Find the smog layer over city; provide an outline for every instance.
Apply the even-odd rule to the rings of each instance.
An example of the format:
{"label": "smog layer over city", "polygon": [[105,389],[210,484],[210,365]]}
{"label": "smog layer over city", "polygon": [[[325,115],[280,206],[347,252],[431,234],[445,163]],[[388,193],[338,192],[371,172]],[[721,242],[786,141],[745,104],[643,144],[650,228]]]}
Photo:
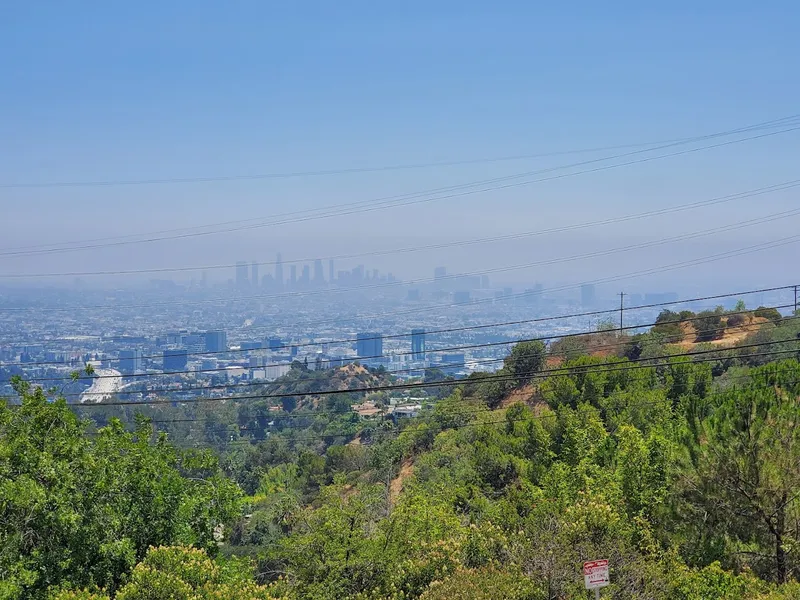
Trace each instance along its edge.
{"label": "smog layer over city", "polygon": [[800,7],[793,3],[539,6],[526,3],[187,3],[19,5],[4,9],[0,29],[4,83],[0,101],[0,600],[273,599],[573,599],[782,600],[800,596],[800,345],[798,252],[800,135]]}

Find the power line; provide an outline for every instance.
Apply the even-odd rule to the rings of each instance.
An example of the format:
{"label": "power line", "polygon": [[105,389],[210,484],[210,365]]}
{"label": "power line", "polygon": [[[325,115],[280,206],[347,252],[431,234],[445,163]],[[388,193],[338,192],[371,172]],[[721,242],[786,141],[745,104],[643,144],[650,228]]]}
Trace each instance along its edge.
{"label": "power line", "polygon": [[[168,387],[162,388],[152,388],[145,390],[121,390],[111,394],[101,393],[82,392],[63,394],[63,398],[74,398],[86,395],[111,396],[117,396],[137,394],[151,394],[163,392],[178,393],[200,390],[239,390],[243,388],[266,387],[270,385],[282,385],[282,383],[270,382],[241,382],[228,384],[191,386],[178,389]],[[466,366],[472,364],[487,364],[504,362],[507,357],[500,358],[477,359],[460,363],[447,363],[440,366],[446,369]],[[483,347],[517,344],[527,342],[556,339],[558,336],[550,336],[515,340],[477,345]],[[633,343],[629,337],[613,343],[592,346],[589,351],[594,352],[624,347]],[[397,369],[386,369],[385,374],[394,375],[401,373],[410,373],[437,368],[432,366],[427,368],[414,367]],[[569,334],[557,338],[560,340],[577,337],[587,337],[608,334],[604,331],[595,331]],[[685,339],[685,334],[667,336],[661,341],[665,344],[673,344],[681,342]],[[706,334],[723,332],[730,328],[726,325],[702,331]],[[650,326],[655,324],[643,324],[629,327],[625,329],[638,329]],[[752,311],[743,311],[739,312],[725,313],[727,317],[739,314],[745,314]],[[704,317],[694,317],[681,321],[688,322],[700,320]],[[792,321],[800,317],[786,317],[783,322]],[[451,380],[452,385],[457,385],[465,380]],[[721,347],[726,350],[739,348],[741,346]],[[293,396],[303,397],[304,393],[297,393]]]}
{"label": "power line", "polygon": [[[506,417],[500,420],[474,422],[459,424],[439,424],[422,429],[413,429],[414,425],[410,425],[403,429],[398,426],[387,430],[376,430],[374,433],[380,436],[395,437],[405,432],[414,433],[422,433],[438,429],[442,432],[453,429],[459,429],[473,427],[481,427],[487,425],[503,425],[513,422],[527,422],[546,419],[554,419],[558,417],[557,413],[552,410],[544,414],[534,414],[526,417],[510,418]],[[350,438],[361,432],[353,433],[324,434],[299,437],[291,434],[283,438],[291,442],[335,438]],[[491,409],[487,407],[468,411],[453,411],[445,416],[478,416],[509,409]],[[222,445],[226,446],[241,443],[265,442],[269,438],[261,439],[251,438],[227,441]],[[664,399],[657,401],[638,401],[634,407],[657,406],[665,403]],[[629,405],[620,407],[603,407],[604,412],[621,412],[632,407]],[[283,433],[283,431],[302,428],[286,426],[274,433]],[[408,419],[407,421],[418,421],[427,424],[421,417]],[[747,374],[736,378],[751,378],[755,375]],[[159,430],[159,433],[168,434],[172,432]],[[792,380],[784,383],[798,383],[798,380]]]}
{"label": "power line", "polygon": [[[580,284],[566,285],[547,289],[548,293],[577,289],[584,285],[590,284],[595,285],[626,280],[648,275],[661,273],[700,265],[780,247],[797,242],[800,238],[799,234],[774,241],[758,244],[716,254],[629,273],[586,281]],[[392,317],[410,314],[414,314],[444,309],[471,307],[482,304],[506,301],[541,295],[543,291],[532,290],[508,295],[498,298],[476,299],[466,303],[445,303],[406,310],[388,311],[366,315],[358,315],[362,319],[368,319]],[[306,326],[336,323],[341,322],[341,318],[307,321],[296,324],[299,326]]]}
{"label": "power line", "polygon": [[[674,362],[673,364],[663,365],[652,364],[632,365],[619,368],[612,368],[598,371],[603,373],[617,371],[626,371],[653,368],[660,366],[678,366]],[[604,365],[590,365],[585,367],[572,367],[572,372],[559,373],[551,376],[558,377],[572,376],[583,373],[585,374],[593,371],[597,371],[595,367]],[[753,357],[775,356],[798,353],[797,349],[793,350],[783,350],[768,352],[756,353],[748,356]],[[484,409],[483,408],[473,411],[453,411],[447,416],[466,416],[470,414],[478,415],[484,412],[493,412],[493,409]],[[327,434],[320,436],[313,436],[313,439],[324,438],[347,438],[358,434],[348,433]],[[470,383],[463,380],[459,382],[439,382],[427,384],[428,387],[437,387],[466,384]],[[479,384],[490,380],[517,381],[514,378],[487,377],[474,383]],[[281,428],[276,431],[280,433],[287,430],[298,429],[306,429],[307,427],[283,424]],[[714,362],[721,359],[715,357],[708,359],[698,359],[692,362],[692,364]],[[685,354],[660,357],[656,357],[652,359],[641,359],[646,361],[650,361],[663,358],[679,358],[687,355]],[[223,399],[208,399],[213,401],[222,400],[230,400],[253,399],[250,397],[240,396]],[[532,375],[527,373],[529,379],[538,379],[542,376],[548,376],[543,372],[539,372]],[[282,420],[287,418],[287,415],[275,415],[271,417],[275,420]],[[752,378],[758,374],[746,374],[737,377],[737,380],[745,377]],[[96,404],[94,405],[80,405],[92,407],[108,406],[113,404]],[[289,436],[288,441],[301,441],[295,436]],[[236,442],[245,442],[258,441],[260,440],[236,440]],[[796,342],[799,340],[793,338],[787,341]],[[321,416],[327,413],[320,413],[315,416]],[[256,399],[264,399],[260,397],[252,397]],[[782,341],[771,342],[774,343],[782,343]],[[618,362],[607,364],[620,364]],[[196,421],[202,421],[202,419],[196,419]],[[767,344],[756,344],[756,346]],[[637,406],[641,406],[640,402]],[[398,433],[402,431],[398,429]],[[184,404],[191,404],[187,402]]]}
{"label": "power line", "polygon": [[[558,414],[554,411],[515,417],[509,417],[506,409],[491,410],[487,407],[468,411],[459,410],[450,412],[447,416],[464,416],[478,418],[484,414],[506,412],[503,419],[474,421],[467,423],[432,424],[421,417],[412,420],[428,426],[423,428],[410,423],[403,429],[398,424],[389,429],[385,428],[373,431],[370,436],[383,439],[396,437],[404,433],[425,433],[429,431],[441,432],[476,427],[534,422],[540,420],[557,418]],[[318,434],[299,436],[291,434],[282,437],[288,442],[297,442],[356,437],[364,430],[353,433]],[[223,443],[211,441],[207,446],[212,447],[221,445],[227,447],[243,444],[254,445],[265,442],[269,439],[245,438],[236,440],[227,440]],[[626,406],[604,406],[604,412],[620,413],[631,408],[631,404]],[[665,399],[654,401],[640,401],[635,404],[636,408],[665,404]],[[199,443],[187,444],[183,442],[173,442],[177,448],[199,447]],[[103,496],[130,496],[128,492],[112,492],[105,490]],[[171,435],[171,431],[157,430],[151,435]],[[745,374],[736,378],[753,378],[757,374]],[[280,434],[294,428],[286,427],[274,433]],[[184,497],[184,493],[168,496],[173,498]],[[148,421],[153,424],[170,422],[151,420]],[[97,435],[100,433],[86,431],[85,435]],[[797,379],[783,383],[798,383]],[[239,428],[240,433],[244,430]]]}
{"label": "power line", "polygon": [[[349,413],[336,413],[328,411],[315,411],[302,414],[295,412],[282,415],[273,415],[262,417],[281,421],[281,426],[275,430],[275,434],[298,429],[308,429],[310,426],[296,426],[287,424],[282,422],[292,417],[303,418],[310,418],[329,415],[334,416],[344,416]],[[475,407],[469,410],[458,409],[449,411],[443,415],[448,417],[465,416],[476,416],[506,410],[501,408],[494,409],[486,405]],[[149,417],[145,417],[149,423],[156,424],[183,423],[215,423],[211,418],[154,419]],[[759,375],[754,373],[747,373],[730,378],[736,381],[751,379]],[[671,400],[665,399],[659,401],[637,402],[636,407],[662,404]],[[250,428],[232,423],[216,423],[222,425],[235,427],[241,431],[249,431]],[[405,423],[424,420],[424,416],[403,418]],[[337,434],[327,434],[323,437],[348,437],[352,434],[344,433]],[[630,407],[609,407],[604,407],[605,411],[622,410]],[[555,377],[572,376],[578,374],[576,367],[576,373],[570,373],[555,375]],[[461,380],[453,385],[470,385],[469,381]],[[394,430],[380,429],[374,433],[386,433]],[[800,380],[788,380],[780,383],[800,383]],[[172,433],[168,431],[158,430],[162,433]],[[404,431],[396,427],[395,431],[401,432]],[[556,416],[556,412],[552,412],[551,416]],[[696,361],[700,363],[709,361]],[[482,383],[478,380],[475,384]],[[754,356],[762,356],[760,353]],[[652,368],[658,367],[653,364]],[[667,366],[678,366],[676,364]],[[585,373],[592,371],[581,371]],[[295,438],[289,436],[290,440]]]}
{"label": "power line", "polygon": [[[235,402],[254,399],[276,399],[303,396],[325,396],[356,393],[364,393],[402,389],[415,389],[448,386],[455,385],[452,380],[442,382],[427,382],[383,385],[341,390],[308,391],[302,394],[295,392],[234,396],[194,398],[175,401],[167,400],[119,401],[93,404],[82,404],[83,407],[170,405],[174,402],[185,404],[213,403],[230,401]],[[600,372],[649,368],[657,366],[652,364],[629,364],[633,363],[646,363],[664,359],[672,359],[721,353],[782,343],[800,343],[797,337],[787,339],[739,345],[734,347],[692,351],[629,361],[623,368],[610,368]],[[577,367],[562,367],[554,369],[546,369],[522,375],[529,379],[538,379],[559,373],[574,373]],[[513,375],[488,375],[476,383],[491,381],[518,381],[520,374]],[[798,353],[799,349],[773,351],[749,355],[750,357]],[[620,365],[620,360],[606,363],[598,363],[582,368],[598,370],[596,367]],[[718,356],[705,360],[701,359],[694,362],[706,362],[719,360]]]}
{"label": "power line", "polygon": [[[623,222],[627,221],[714,205],[794,188],[800,185],[800,180],[794,180],[742,192],[716,197],[709,200],[684,204],[673,207],[596,221],[541,230],[450,242],[363,253],[346,254],[290,260],[282,260],[280,264],[307,263],[316,260],[336,260],[406,253],[487,243],[513,240]],[[238,266],[234,263],[187,267],[91,271],[75,271],[55,273],[13,274],[0,274],[0,278],[28,279],[33,278],[100,276],[183,272],[206,270],[230,269]],[[261,266],[270,266],[278,264],[278,260],[249,263]],[[397,284],[407,284],[413,282],[397,282]],[[343,291],[350,291],[354,288],[347,288]],[[303,295],[309,292],[296,292]]]}
{"label": "power line", "polygon": [[[340,416],[344,413],[332,413],[325,411],[316,411],[301,415],[297,413],[292,413],[288,415],[272,415],[273,419],[285,420],[290,417],[316,417],[331,414]],[[571,376],[583,373],[588,373],[597,370],[596,367],[601,365],[587,365],[585,366],[575,366],[571,367],[572,371],[557,376]],[[476,410],[472,410],[468,411],[458,410],[448,412],[446,416],[459,416],[477,414],[484,412],[495,412],[488,407],[480,407]],[[203,418],[158,420],[147,417],[149,423],[203,422],[208,420]],[[769,352],[750,355],[748,356],[761,356],[796,352],[796,350],[789,350],[787,351]],[[735,377],[736,380],[749,379],[763,374],[757,373],[747,373]],[[321,437],[348,437],[353,434],[347,433],[338,433],[336,434],[328,434],[321,436],[314,436],[315,439]],[[666,355],[662,357],[655,357],[652,359],[639,359],[642,361],[648,361],[663,358],[674,358],[686,355]],[[285,425],[277,432],[293,429],[302,429],[303,427],[293,427]],[[460,385],[469,384],[470,382],[463,380],[457,382],[450,382],[451,385]],[[635,368],[655,368],[660,365],[642,365]],[[797,342],[796,338],[773,342],[771,343],[783,343],[784,341]],[[785,381],[781,384],[792,383],[798,383],[800,381],[795,380],[791,381]],[[698,360],[691,364],[697,363],[708,362],[708,360]],[[629,370],[633,367],[625,367],[622,369],[610,369],[613,370]],[[387,430],[383,429],[375,433],[387,433]],[[484,379],[473,383],[479,384],[487,379]],[[605,407],[609,410],[613,410],[617,407]],[[712,358],[711,361],[718,360],[718,358]],[[754,346],[765,345],[763,344],[754,344]],[[677,364],[670,364],[669,366],[677,366]],[[296,437],[292,437],[291,440],[296,440]],[[728,348],[728,350],[732,350],[736,348]],[[636,403],[639,406],[644,403]],[[607,363],[613,365],[618,363]],[[72,406],[74,409],[79,407]],[[537,372],[536,375],[542,374]],[[599,372],[607,372],[608,370]],[[246,430],[246,428],[239,428]]]}
{"label": "power line", "polygon": [[[425,335],[432,335],[524,324],[537,323],[581,317],[604,315],[614,313],[619,309],[607,309],[603,310],[496,323],[457,327],[426,331]],[[629,311],[691,303],[775,291],[793,289],[793,285],[784,286],[692,298],[680,300],[627,307]],[[350,338],[320,342],[311,342],[281,345],[282,348],[295,348],[352,343],[360,341],[393,339],[411,337],[414,333],[405,333],[363,338]],[[523,341],[558,339],[590,334],[597,332],[582,332],[518,340],[426,350],[426,354],[512,343]],[[41,361],[29,363],[18,362],[1,364],[3,366],[25,366],[64,365],[58,361]],[[239,349],[211,352],[203,351],[186,353],[186,356],[202,356],[218,354],[226,354],[251,351]],[[412,355],[414,351],[396,353],[357,357],[361,359],[375,359],[395,356]],[[130,375],[126,377],[186,374],[201,372],[194,370],[163,373]],[[30,379],[30,381],[68,381],[72,377]],[[625,327],[624,330],[640,329],[658,324],[658,322]],[[163,354],[139,357],[143,359],[155,359],[162,358]],[[286,365],[286,361],[276,363],[266,364],[261,367]],[[107,362],[118,362],[128,359],[120,358],[111,358]],[[789,304],[773,307],[777,309],[788,308],[794,305]],[[95,379],[114,378],[119,376],[96,376]],[[738,313],[732,312],[727,314],[745,314],[753,311],[745,310]],[[225,368],[206,370],[210,372],[225,370]]]}
{"label": "power line", "polygon": [[[318,211],[329,211],[301,218],[246,225],[225,229],[206,231],[198,231],[168,236],[158,236],[137,240],[125,240],[96,244],[77,242],[78,246],[64,246],[37,250],[11,249],[0,252],[0,256],[25,256],[144,243],[174,239],[180,239],[261,228],[269,226],[306,221],[385,209],[443,200],[490,191],[506,189],[590,173],[682,155],[791,132],[800,129],[798,126],[753,136],[631,161],[537,179],[494,186],[481,189],[461,191],[435,197],[429,197],[438,190],[432,190],[379,199],[340,205],[323,209],[311,209]],[[643,150],[540,170],[438,189],[443,193],[449,190],[456,190],[523,178],[529,176],[591,164],[657,150],[685,143],[681,142]],[[763,124],[737,130],[701,136],[691,141],[697,141],[747,131],[756,131],[765,126]]]}
{"label": "power line", "polygon": [[[567,285],[549,289],[548,293],[574,289],[586,284],[599,284],[624,280],[651,274],[660,273],[708,263],[779,247],[794,243],[800,239],[800,234],[765,243],[759,244],[695,259],[615,276],[592,280],[576,285]],[[381,318],[426,312],[447,308],[454,308],[479,305],[488,302],[502,301],[540,295],[541,291],[527,291],[522,293],[506,295],[501,298],[491,298],[483,300],[475,300],[468,303],[458,303],[440,304],[407,310],[385,312],[369,315],[360,315],[361,319]],[[323,320],[307,321],[298,325],[304,326],[335,323],[339,322],[341,318]],[[614,310],[601,312],[615,312],[619,309]]]}
{"label": "power line", "polygon": [[[441,430],[459,429],[467,427],[476,427],[494,424],[504,424],[510,422],[519,422],[558,417],[554,411],[543,415],[534,415],[524,418],[504,419],[500,421],[442,425]],[[305,436],[286,436],[287,441],[301,441],[337,438],[347,438],[357,435],[361,432],[351,433],[318,434]],[[383,436],[393,437],[407,431],[416,432],[424,432],[428,429],[401,429],[396,426],[390,429],[377,430],[373,433]],[[474,411],[454,411],[447,415],[460,416],[479,416],[485,413],[497,412],[504,409],[493,410],[488,408]],[[239,443],[266,442],[268,438],[262,439],[251,438],[224,442],[224,445]],[[655,405],[659,402],[642,402],[638,405]],[[157,430],[154,434],[169,434],[169,431]],[[285,430],[300,429],[293,427],[286,427],[276,433],[280,433]],[[421,420],[421,418],[408,419],[408,421]],[[154,425],[160,421],[149,420]]]}
{"label": "power line", "polygon": [[673,138],[671,139],[589,148],[471,159],[365,167],[285,172],[245,175],[185,177],[145,179],[45,182],[0,183],[0,189],[5,189],[85,187],[104,187],[219,182],[315,177],[406,170],[505,162],[579,154],[585,154],[632,148],[638,148],[656,145],[687,142],[695,138]]}
{"label": "power line", "polygon": [[[406,429],[402,429],[398,426],[388,429],[378,429],[373,432],[381,436],[397,435],[405,431],[418,432],[425,430],[412,429],[414,421],[426,422],[424,417],[403,419],[409,425]],[[449,412],[444,416],[478,416],[508,409],[493,409],[485,407],[477,407],[473,410],[454,410]],[[304,439],[347,438],[357,434],[343,433],[316,435],[305,438],[300,438],[292,434],[283,437],[288,441],[300,441]],[[150,423],[159,424],[193,422],[209,422],[204,419],[186,419],[162,420],[148,419]],[[455,425],[441,425],[442,431],[450,429],[457,429],[461,427],[475,426],[479,427],[489,422],[483,422]],[[634,406],[638,408],[645,406],[654,406],[670,401],[665,399],[656,401],[639,401]],[[268,439],[247,438],[229,441],[223,444],[263,442]],[[631,408],[631,405],[618,407],[612,406],[602,407],[605,412],[619,412]],[[278,434],[295,429],[308,429],[304,427],[296,427],[283,424],[281,428],[272,433]],[[551,411],[545,414],[532,415],[531,419],[548,418],[557,418],[557,413]],[[749,373],[732,378],[737,381],[745,379],[752,379],[760,374]],[[517,420],[507,418],[492,424],[503,424]],[[783,384],[800,383],[800,379],[781,382]],[[171,431],[158,430],[159,433],[171,434]],[[285,419],[287,415],[273,417],[279,419]],[[241,432],[249,429],[236,426]],[[526,421],[530,419],[522,419]]]}
{"label": "power line", "polygon": [[[597,316],[616,313],[618,309],[604,309],[544,317],[455,327],[426,330],[425,335],[432,335],[468,331],[507,326],[546,322],[571,318]],[[723,299],[731,297],[790,290],[794,289],[794,283],[789,285],[768,287],[713,295],[708,295],[678,300],[625,307],[629,311],[670,306],[689,303]],[[319,342],[287,343],[281,345],[278,349],[313,347],[325,345],[351,344],[358,342],[359,338],[344,338]],[[251,351],[240,349],[229,349],[221,351],[209,351],[187,352],[187,356],[203,356],[221,354],[230,354]],[[63,361],[40,361],[32,362],[0,363],[4,366],[22,366],[63,365]],[[399,333],[382,335],[375,337],[360,338],[363,341],[394,339],[412,337],[413,333]],[[143,359],[155,359],[162,358],[162,354],[139,357]],[[111,362],[119,362],[120,358],[105,359]],[[15,342],[15,344],[29,344],[33,342]],[[12,342],[5,342],[8,346]]]}
{"label": "power line", "polygon": [[[122,390],[111,393],[93,392],[88,391],[64,394],[64,398],[74,398],[86,396],[116,396],[165,392],[178,393],[200,390],[225,390],[258,387],[265,387],[269,385],[282,385],[282,383],[270,382],[251,382],[190,386],[178,389],[166,387],[143,390]],[[553,336],[541,336],[533,338],[516,339],[502,342],[493,342],[433,350],[429,353],[438,353],[466,349],[495,347],[537,341],[546,341],[603,335],[609,333],[604,331],[592,331]],[[476,359],[459,363],[449,363],[428,367],[411,367],[396,369],[386,369],[384,374],[395,375],[401,373],[410,373],[439,368],[448,369],[475,364],[479,365],[504,362],[507,357],[500,358]],[[611,344],[605,344],[591,347],[591,351],[607,350],[626,346],[631,343],[631,339],[624,339]],[[683,341],[685,334],[667,336],[663,341],[666,345]],[[624,327],[625,331],[640,329],[666,323],[657,322]],[[702,331],[706,334],[723,332],[731,327],[726,325]],[[753,311],[726,312],[725,317],[749,313]],[[682,322],[700,321],[705,317],[684,318]],[[793,321],[800,316],[784,317],[783,322]],[[44,381],[36,378],[25,380],[31,382]],[[383,355],[376,357],[363,357],[364,359],[382,358]],[[791,305],[784,305],[770,308],[785,308]],[[297,393],[293,396],[303,396],[303,393]],[[155,377],[163,374],[148,374]],[[212,369],[208,371],[218,371],[218,369]],[[188,374],[197,372],[181,372]],[[113,378],[116,376],[100,376]],[[411,352],[402,354],[414,354]]]}
{"label": "power line", "polygon": [[[196,231],[206,229],[210,227],[246,223],[250,221],[249,219],[241,219],[202,226],[162,230],[148,233],[127,235],[128,236],[98,238],[81,241],[44,244],[4,249],[8,250],[19,250],[41,248],[49,248],[54,246],[104,241],[119,239],[129,239],[146,235],[156,235],[168,233]],[[686,139],[664,142],[668,145],[661,147],[668,147],[678,143],[690,142],[739,133],[773,127],[782,127],[796,120],[800,115],[791,115],[786,117],[736,129]],[[418,192],[416,195],[457,189],[501,180],[506,178],[496,178],[468,184],[435,188],[426,192]],[[264,219],[312,213],[330,209],[336,207],[325,207],[320,209],[309,209],[280,214],[261,218]],[[376,201],[404,198],[410,194],[399,195],[379,199]],[[346,207],[362,205],[365,201],[339,205]]]}
{"label": "power line", "polygon": [[[739,229],[783,219],[800,214],[800,209],[792,209],[761,217],[706,230],[605,250],[514,265],[510,265],[455,275],[446,276],[439,279],[452,279],[525,269],[538,266],[557,264],[591,258],[599,257],[672,243]],[[303,297],[333,293],[346,293],[350,292],[435,282],[440,280],[425,278],[404,282],[391,282],[344,288],[332,288],[320,290],[302,291],[239,297],[231,297],[223,299],[177,300],[143,304],[105,305],[88,305],[69,307],[0,307],[1,312],[41,311],[52,312],[70,312],[76,310],[100,310],[108,308],[123,309],[193,304],[205,304],[219,302],[277,299],[296,297]]]}

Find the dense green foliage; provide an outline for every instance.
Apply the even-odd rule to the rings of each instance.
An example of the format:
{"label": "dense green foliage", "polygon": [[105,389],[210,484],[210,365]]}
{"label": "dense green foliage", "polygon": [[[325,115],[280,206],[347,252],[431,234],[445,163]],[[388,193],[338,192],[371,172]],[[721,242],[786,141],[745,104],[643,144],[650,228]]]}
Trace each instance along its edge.
{"label": "dense green foliage", "polygon": [[[210,559],[205,551],[182,547],[159,547],[150,549],[143,561],[134,568],[127,583],[114,595],[117,600],[277,600],[266,587],[254,584],[252,569],[245,561],[236,561],[219,564]],[[109,595],[104,591],[91,592],[83,590],[63,590],[53,595],[53,600],[109,600]]]}
{"label": "dense green foliage", "polygon": [[67,583],[79,586],[94,585],[114,589],[145,553],[149,546],[167,543],[184,543],[215,551],[214,527],[238,515],[239,490],[220,473],[216,457],[208,453],[178,451],[161,438],[153,439],[150,426],[144,422],[131,434],[115,421],[92,437],[86,435],[87,424],[79,420],[63,401],[48,402],[41,390],[32,391],[21,385],[22,406],[0,408],[0,598],[41,597],[49,587]]}
{"label": "dense green foliage", "polygon": [[[777,600],[800,597],[800,364],[797,360],[799,325],[792,318],[772,319],[730,351],[704,342],[682,357],[665,330],[618,338],[606,331],[601,345],[586,339],[559,345],[550,354],[541,342],[518,343],[497,375],[475,375],[457,384],[416,418],[395,423],[379,416],[364,421],[348,408],[363,396],[342,394],[348,405],[306,395],[321,386],[325,375],[298,368],[277,384],[297,402],[287,404],[273,398],[206,408],[184,406],[157,409],[204,419],[197,430],[169,424],[169,437],[178,445],[202,442],[218,451],[221,467],[207,454],[178,450],[141,420],[125,428],[107,412],[96,435],[61,402],[48,402],[42,393],[21,389],[22,407],[0,410],[0,541],[6,550],[0,553],[4,597],[38,598],[49,594],[61,600],[255,598],[385,600],[493,598],[558,600],[587,597],[580,568],[583,560],[609,558],[612,582],[602,597],[657,600]],[[698,335],[729,326],[734,315],[713,311],[703,314],[662,313],[661,326],[699,322]],[[329,381],[344,388],[381,375],[356,369],[346,377],[328,371]],[[226,522],[224,543],[214,542],[214,527]],[[383,393],[372,398],[383,406],[396,399]],[[237,510],[238,488],[247,494],[241,511]],[[195,548],[151,548],[172,543]],[[548,369],[548,356],[557,361],[558,369]],[[426,381],[442,381],[432,371]]]}

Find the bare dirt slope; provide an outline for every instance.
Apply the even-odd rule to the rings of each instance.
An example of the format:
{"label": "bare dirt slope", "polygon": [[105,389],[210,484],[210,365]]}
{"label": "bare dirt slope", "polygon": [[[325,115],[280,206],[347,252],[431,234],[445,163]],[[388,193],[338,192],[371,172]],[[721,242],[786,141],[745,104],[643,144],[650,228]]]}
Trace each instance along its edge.
{"label": "bare dirt slope", "polygon": [[731,346],[742,341],[748,336],[758,331],[764,324],[770,322],[766,318],[747,315],[747,320],[739,326],[726,327],[715,339],[705,342],[697,342],[697,333],[691,322],[687,322],[681,323],[681,328],[684,333],[684,339],[675,344],[686,350],[691,350],[701,343],[709,343],[717,346],[724,347]]}

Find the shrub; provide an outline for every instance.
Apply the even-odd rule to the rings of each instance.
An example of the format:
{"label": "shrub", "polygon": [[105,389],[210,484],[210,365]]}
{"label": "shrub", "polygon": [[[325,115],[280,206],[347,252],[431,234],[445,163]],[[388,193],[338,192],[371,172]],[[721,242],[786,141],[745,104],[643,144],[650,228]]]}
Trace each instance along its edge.
{"label": "shrub", "polygon": [[652,328],[652,332],[660,335],[665,336],[667,343],[681,340],[683,336],[683,331],[679,323],[675,322],[663,323],[656,325]]}
{"label": "shrub", "polygon": [[678,322],[681,320],[681,316],[679,314],[667,309],[663,309],[659,314],[655,321],[657,324]]}
{"label": "shrub", "polygon": [[718,338],[722,332],[722,315],[716,311],[704,311],[699,313],[693,323],[697,334],[697,341],[708,341]]}
{"label": "shrub", "polygon": [[421,597],[421,600],[493,600],[501,598],[509,600],[531,600],[544,597],[543,593],[536,589],[530,580],[520,573],[511,573],[489,568],[474,570],[459,569],[451,575],[443,580],[433,582]]}
{"label": "shrub", "polygon": [[746,324],[748,319],[746,315],[737,313],[738,314],[732,314],[727,317],[727,327],[737,327]]}

